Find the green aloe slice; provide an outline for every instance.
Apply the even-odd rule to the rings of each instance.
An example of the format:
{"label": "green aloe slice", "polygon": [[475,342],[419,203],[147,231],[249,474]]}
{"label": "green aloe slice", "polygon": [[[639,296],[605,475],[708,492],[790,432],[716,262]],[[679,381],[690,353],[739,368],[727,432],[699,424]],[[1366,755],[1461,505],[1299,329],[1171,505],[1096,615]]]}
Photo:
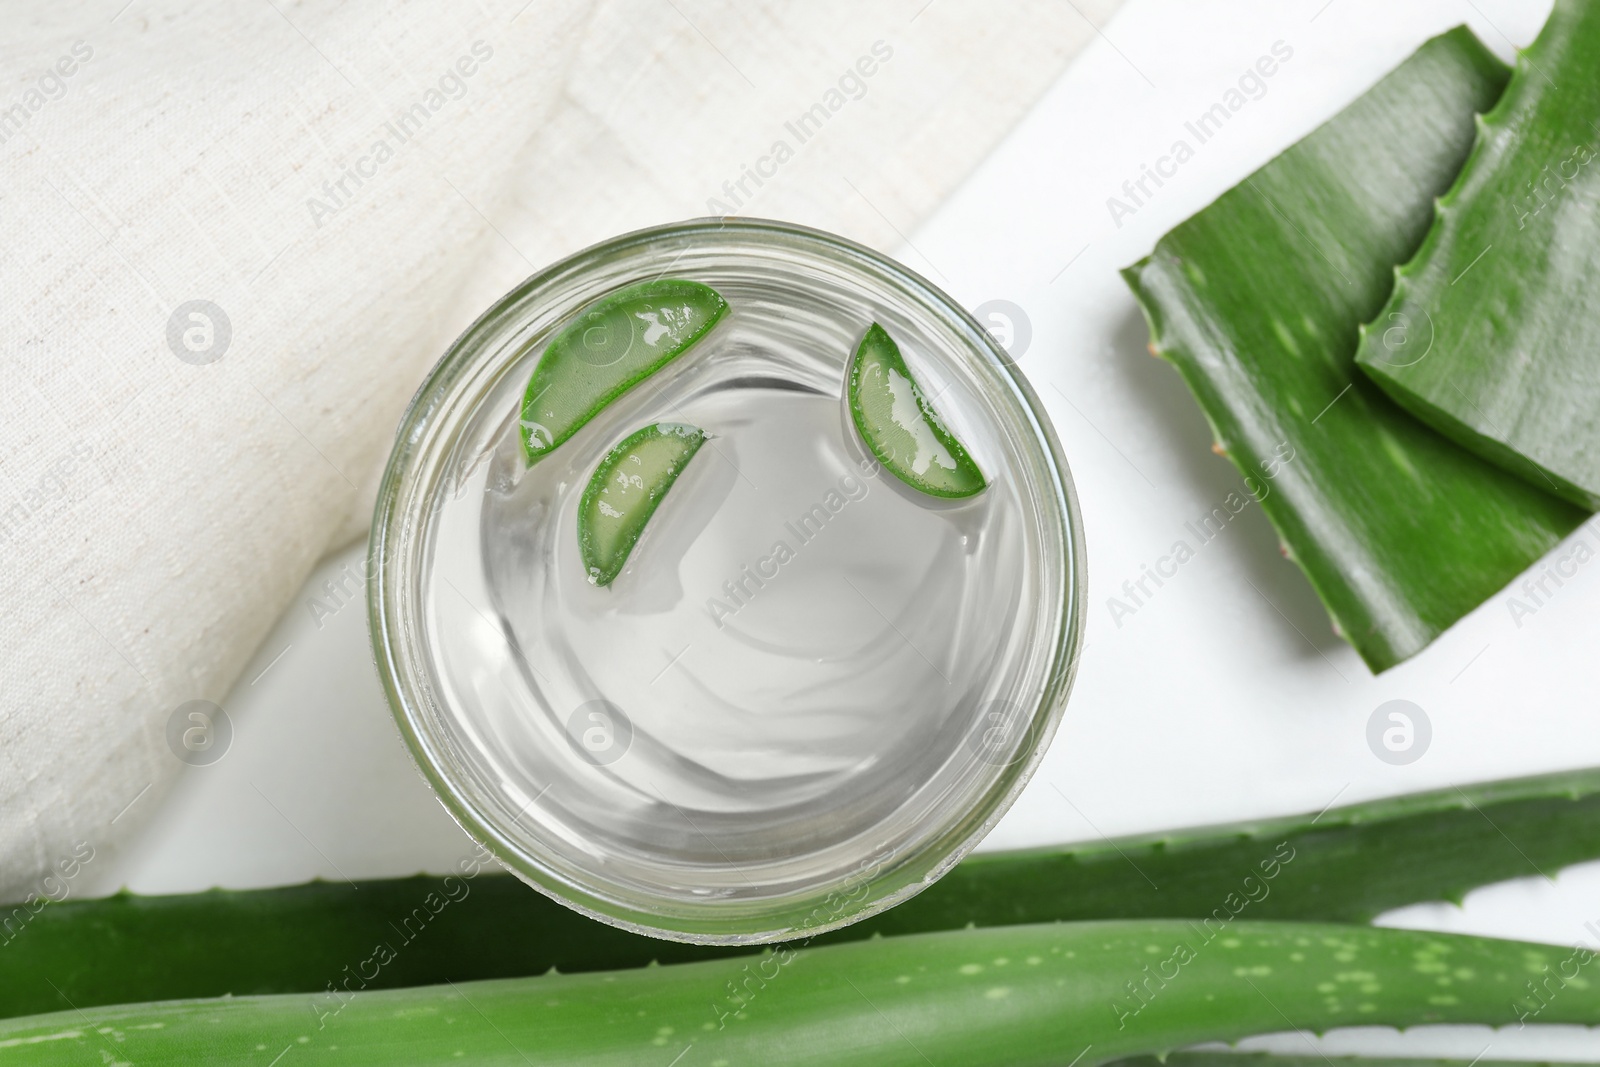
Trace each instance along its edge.
{"label": "green aloe slice", "polygon": [[891,336],[875,322],[867,330],[854,355],[848,373],[848,397],[853,419],[865,442],[884,467],[909,486],[934,497],[959,498],[975,495],[987,486],[983,475],[960,442],[951,434],[911,374]]}
{"label": "green aloe slice", "polygon": [[[749,953],[738,946],[698,946],[652,939],[596,922],[561,905],[476,857],[449,875],[314,883],[279,888],[157,896],[121,893],[111,898],[17,905],[0,920],[0,1017],[59,1010],[67,1000],[78,1007],[211,996],[323,991],[326,983],[386,945],[395,958],[365,981],[367,990],[546,973],[620,969]],[[1207,918],[1242,892],[1252,896],[1245,918],[1364,922],[1383,911],[1413,903],[1461,899],[1470,888],[1600,858],[1600,769],[1480,784],[1367,802],[1296,816],[969,857],[929,889],[900,906],[823,937],[829,943],[966,927],[1121,918]],[[432,917],[420,925],[413,914],[421,906]]]}
{"label": "green aloe slice", "polygon": [[662,499],[706,439],[705,432],[696,427],[674,423],[656,423],[637,430],[612,449],[595,469],[579,503],[578,538],[582,559],[591,583],[607,587],[615,579]]}
{"label": "green aloe slice", "polygon": [[1008,1067],[1083,1064],[1290,1029],[1434,1024],[1593,1023],[1600,1017],[1600,986],[1575,971],[1594,960],[1590,950],[1410,930],[1241,920],[1208,923],[1177,920],[1052,924],[943,932],[664,967],[365,991],[360,976],[383,968],[366,955],[317,994],[179,1001],[81,1009],[0,1021],[0,1043],[12,1061],[38,1067],[92,1063],[263,1065],[280,1055],[286,1065],[460,1064],[464,1067],[614,1067],[625,1064],[763,1065],[767,1067]]}
{"label": "green aloe slice", "polygon": [[1176,365],[1210,421],[1217,442],[1253,487],[1290,556],[1307,575],[1339,631],[1376,672],[1415,654],[1555,544],[1583,518],[1580,512],[1456,446],[1408,415],[1354,368],[1358,325],[1373,318],[1390,294],[1393,266],[1412,254],[1428,230],[1433,197],[1447,188],[1471,149],[1476,114],[1495,102],[1509,72],[1468,30],[1460,27],[1432,40],[1345,110],[1164,237],[1151,256],[1123,272],[1149,319],[1153,351]]}
{"label": "green aloe slice", "polygon": [[584,310],[549,342],[529,381],[522,406],[520,434],[529,465],[559,446],[608,404],[688,350],[720,320],[729,308],[723,297],[707,285],[680,279],[661,279],[632,285],[613,292]]}
{"label": "green aloe slice", "polygon": [[1600,5],[1586,0],[1559,0],[1538,40],[1519,57],[1516,71],[1499,105],[1480,123],[1476,148],[1451,190],[1438,204],[1434,225],[1416,258],[1398,271],[1391,301],[1364,332],[1358,362],[1395,400],[1444,434],[1480,455],[1590,510],[1600,508],[1600,76]]}

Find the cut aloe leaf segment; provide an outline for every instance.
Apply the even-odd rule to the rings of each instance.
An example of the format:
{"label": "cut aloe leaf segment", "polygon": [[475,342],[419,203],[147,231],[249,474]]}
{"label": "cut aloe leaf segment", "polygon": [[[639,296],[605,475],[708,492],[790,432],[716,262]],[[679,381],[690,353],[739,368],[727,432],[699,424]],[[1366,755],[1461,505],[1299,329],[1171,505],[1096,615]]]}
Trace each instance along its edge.
{"label": "cut aloe leaf segment", "polygon": [[1304,570],[1337,628],[1375,672],[1404,661],[1504,586],[1576,526],[1582,513],[1454,444],[1402,411],[1355,367],[1358,326],[1376,316],[1391,292],[1394,265],[1410,257],[1428,232],[1434,197],[1448,188],[1472,148],[1475,116],[1497,100],[1509,71],[1464,27],[1433,39],[1344,111],[1161,239],[1151,256],[1123,272],[1150,321],[1152,351],[1175,364],[1207,416],[1220,449],[1235,463],[1281,537],[1286,554]]}
{"label": "cut aloe leaf segment", "polygon": [[1416,258],[1397,271],[1393,297],[1364,331],[1357,363],[1392,397],[1442,434],[1546,490],[1594,511],[1600,504],[1600,164],[1600,2],[1558,0],[1540,37],[1523,53],[1502,101],[1480,122],[1476,148],[1448,194],[1439,201],[1433,227]]}
{"label": "cut aloe leaf segment", "polygon": [[525,456],[530,465],[559,446],[611,402],[688,350],[724,316],[729,306],[721,295],[706,285],[682,279],[659,279],[624,287],[593,303],[562,329],[546,347],[528,383],[521,412],[520,431]]}
{"label": "cut aloe leaf segment", "polygon": [[960,498],[975,495],[987,486],[983,475],[959,441],[951,434],[911,374],[893,339],[878,323],[872,323],[858,346],[848,371],[848,398],[853,420],[865,443],[885,468],[912,488],[935,497]]}
{"label": "cut aloe leaf segment", "polygon": [[608,587],[617,576],[661,500],[708,436],[700,428],[678,423],[659,423],[645,426],[622,441],[604,457],[592,475],[579,503],[578,540],[584,565],[591,583]]}

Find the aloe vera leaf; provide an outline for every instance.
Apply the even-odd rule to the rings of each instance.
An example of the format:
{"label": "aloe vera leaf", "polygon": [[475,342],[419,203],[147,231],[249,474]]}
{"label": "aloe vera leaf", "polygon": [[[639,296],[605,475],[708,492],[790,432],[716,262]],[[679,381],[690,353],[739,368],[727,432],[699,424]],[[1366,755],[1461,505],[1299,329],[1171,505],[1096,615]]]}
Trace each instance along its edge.
{"label": "aloe vera leaf", "polygon": [[[925,1066],[935,1062],[973,1067],[1103,1062],[1133,1054],[1292,1028],[1321,1030],[1340,1025],[1507,1024],[1539,1007],[1528,991],[1530,980],[1560,973],[1582,950],[1471,937],[1338,925],[1240,922],[1213,932],[1195,923],[1171,920],[1047,925],[945,932],[677,966],[356,993],[168,1002],[67,1011],[0,1022],[0,1045],[16,1061],[32,1065],[81,1064],[107,1053],[119,1063],[261,1064],[285,1050],[296,1064],[665,1065],[676,1055],[706,1064]],[[1568,981],[1541,1007],[1539,1022],[1592,1023],[1600,1019],[1600,984]]]}
{"label": "aloe vera leaf", "polygon": [[[1064,920],[1173,917],[1203,919],[1235,895],[1260,897],[1241,909],[1243,917],[1361,922],[1393,907],[1434,900],[1459,900],[1472,886],[1543,873],[1600,856],[1600,771],[1584,771],[1496,782],[1362,803],[1299,816],[1030,850],[975,854],[912,901],[819,939],[831,943],[884,935]],[[586,919],[502,873],[369,881],[165,896],[130,895],[46,905],[36,914],[0,913],[0,1016],[32,1014],[62,1007],[59,991],[80,1007],[152,999],[320,991],[385,943],[397,957],[368,982],[371,989],[566,971],[601,970],[715,958],[751,950],[708,948],[646,938]],[[1273,879],[1261,879],[1282,844],[1294,854]]]}
{"label": "aloe vera leaf", "polygon": [[644,426],[616,445],[597,465],[580,500],[577,519],[580,554],[592,585],[609,586],[620,572],[649,521],[676,480],[708,436],[697,427],[676,423],[658,423]]}
{"label": "aloe vera leaf", "polygon": [[1477,146],[1450,191],[1439,201],[1433,226],[1416,257],[1398,270],[1391,300],[1364,332],[1357,362],[1393,399],[1450,438],[1545,490],[1555,492],[1590,510],[1600,508],[1600,77],[1600,5],[1586,0],[1558,0],[1540,37],[1519,57],[1516,70],[1500,103],[1479,124]]}
{"label": "aloe vera leaf", "polygon": [[1592,1067],[1574,1062],[1517,1060],[1459,1059],[1395,1056],[1306,1055],[1214,1050],[1180,1050],[1162,1057],[1143,1055],[1117,1061],[1116,1067],[1474,1067]]}
{"label": "aloe vera leaf", "polygon": [[1174,363],[1203,408],[1219,444],[1240,471],[1342,634],[1376,673],[1405,660],[1513,578],[1582,521],[1582,513],[1460,448],[1406,414],[1354,367],[1358,327],[1380,310],[1390,291],[1393,265],[1412,254],[1428,229],[1432,198],[1447,188],[1472,146],[1474,115],[1493,104],[1508,72],[1464,27],[1432,40],[1345,110],[1164,237],[1151,256],[1123,272],[1149,319],[1153,351]]}
{"label": "aloe vera leaf", "polygon": [[855,351],[848,370],[847,392],[852,418],[865,443],[885,468],[906,484],[927,495],[944,498],[964,498],[981,492],[988,483],[960,441],[950,432],[911,373],[891,336],[878,324],[872,322]]}
{"label": "aloe vera leaf", "polygon": [[[1460,901],[1470,889],[1511,878],[1550,875],[1564,866],[1600,858],[1600,770],[1581,770],[1410,794],[1289,817],[1112,839],[1070,846],[977,854],[965,860],[928,891],[870,921],[868,931],[889,934],[960,926],[1108,918],[1205,917],[1230,896],[1254,898],[1240,912],[1254,918],[1363,922],[1396,907],[1427,901]],[[1282,862],[1282,846],[1294,857]]]}
{"label": "aloe vera leaf", "polygon": [[563,443],[603,408],[692,347],[716,325],[729,309],[724,297],[706,285],[682,279],[659,279],[624,287],[594,302],[560,330],[543,351],[525,390],[519,430],[525,456],[530,465]]}

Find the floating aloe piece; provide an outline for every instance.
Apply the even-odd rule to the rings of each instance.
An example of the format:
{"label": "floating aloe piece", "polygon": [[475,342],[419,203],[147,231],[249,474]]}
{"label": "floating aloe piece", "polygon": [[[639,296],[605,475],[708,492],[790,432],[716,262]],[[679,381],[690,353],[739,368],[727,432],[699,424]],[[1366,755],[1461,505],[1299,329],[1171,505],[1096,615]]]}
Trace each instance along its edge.
{"label": "floating aloe piece", "polygon": [[1585,949],[1394,929],[1241,921],[1215,925],[1172,920],[1025,926],[943,932],[667,967],[365,991],[354,968],[315,996],[236,997],[91,1008],[0,1021],[0,1043],[13,1063],[78,1066],[87,1063],[261,1065],[277,1054],[291,1064],[438,1064],[584,1067],[594,1065],[691,1063],[780,1067],[925,1067],[933,1063],[979,1067],[1106,1062],[1110,1059],[1274,1031],[1356,1025],[1405,1027],[1431,1023],[1593,1023],[1600,1014],[1600,987],[1575,972],[1594,957]]}
{"label": "floating aloe piece", "polygon": [[1555,544],[1581,520],[1581,513],[1453,444],[1406,414],[1354,369],[1357,327],[1374,316],[1389,295],[1393,266],[1414,252],[1429,227],[1432,198],[1447,188],[1471,148],[1475,114],[1494,103],[1509,71],[1463,27],[1433,39],[1344,111],[1163,238],[1150,257],[1123,272],[1150,321],[1153,351],[1175,363],[1207,415],[1218,443],[1252,485],[1270,486],[1261,503],[1291,557],[1305,572],[1339,630],[1375,672],[1415,654]]}
{"label": "floating aloe piece", "polygon": [[951,434],[911,374],[891,336],[875,322],[868,329],[854,355],[848,373],[848,398],[853,419],[866,444],[886,469],[911,487],[935,497],[958,498],[974,495],[986,488],[985,478],[960,442]]}
{"label": "floating aloe piece", "polygon": [[690,348],[720,320],[729,307],[719,293],[704,284],[678,279],[661,279],[637,284],[615,291],[584,310],[549,343],[534,370],[525,393],[520,426],[522,444],[529,465],[556,448],[608,404]]}
{"label": "floating aloe piece", "polygon": [[[966,927],[1120,918],[1205,918],[1248,899],[1240,917],[1363,922],[1392,907],[1462,897],[1469,888],[1600,858],[1600,772],[1592,770],[1481,784],[1380,800],[1284,818],[969,857],[928,890],[896,908],[823,937],[828,943]],[[698,946],[652,939],[588,919],[477,859],[461,863],[461,874],[162,896],[131,896],[17,907],[0,921],[0,1017],[61,1009],[63,995],[79,1007],[147,1000],[291,992],[318,993],[347,967],[361,968],[381,945],[395,957],[365,982],[367,990],[545,973],[629,968],[750,953],[740,946]],[[433,915],[423,927],[413,917],[419,907]]]}
{"label": "floating aloe piece", "polygon": [[1398,271],[1393,296],[1365,332],[1357,361],[1394,399],[1445,435],[1503,467],[1592,511],[1600,506],[1600,110],[1600,5],[1582,0],[1559,0],[1538,40],[1522,54],[1504,98],[1480,124],[1477,147],[1451,190],[1438,204],[1436,221],[1416,258]]}
{"label": "floating aloe piece", "polygon": [[659,503],[707,437],[701,429],[683,424],[660,423],[645,426],[622,441],[603,458],[591,477],[581,499],[578,514],[578,537],[581,555],[591,583],[606,587],[616,578]]}

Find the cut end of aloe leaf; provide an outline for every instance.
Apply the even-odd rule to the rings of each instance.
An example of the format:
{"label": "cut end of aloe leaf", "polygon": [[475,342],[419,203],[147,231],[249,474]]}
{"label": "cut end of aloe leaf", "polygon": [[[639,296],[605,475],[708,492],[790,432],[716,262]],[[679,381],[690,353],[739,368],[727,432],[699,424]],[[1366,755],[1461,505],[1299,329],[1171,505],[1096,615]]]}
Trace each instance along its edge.
{"label": "cut end of aloe leaf", "polygon": [[[1394,265],[1410,258],[1429,233],[1435,198],[1447,192],[1473,148],[1474,116],[1493,107],[1510,73],[1471,32],[1461,27],[1433,39],[1350,106],[1161,239],[1153,255],[1124,273],[1146,313],[1155,346],[1176,365],[1255,499],[1322,600],[1333,623],[1375,673],[1412,657],[1558,543],[1582,518],[1568,506],[1460,448],[1397,407],[1355,365],[1358,327],[1371,322],[1397,284]],[[1427,346],[1420,314],[1408,325],[1386,321],[1366,331],[1388,331],[1392,343]]]}
{"label": "cut end of aloe leaf", "polygon": [[657,422],[634,432],[609,452],[594,471],[579,504],[578,539],[583,562],[592,585],[609,586],[617,576],[663,497],[707,437],[703,429],[683,424]]}
{"label": "cut end of aloe leaf", "polygon": [[964,447],[946,427],[908,369],[893,338],[875,322],[868,329],[854,354],[848,374],[848,398],[853,419],[866,444],[886,469],[915,490],[940,498],[963,498],[977,494],[987,487],[985,478]]}
{"label": "cut end of aloe leaf", "polygon": [[598,300],[561,329],[545,349],[528,383],[521,412],[520,434],[525,456],[530,465],[559,446],[608,404],[688,350],[721,319],[729,308],[724,298],[708,285],[681,279],[661,279],[628,286]]}

